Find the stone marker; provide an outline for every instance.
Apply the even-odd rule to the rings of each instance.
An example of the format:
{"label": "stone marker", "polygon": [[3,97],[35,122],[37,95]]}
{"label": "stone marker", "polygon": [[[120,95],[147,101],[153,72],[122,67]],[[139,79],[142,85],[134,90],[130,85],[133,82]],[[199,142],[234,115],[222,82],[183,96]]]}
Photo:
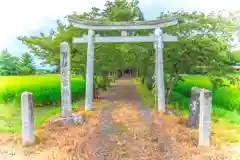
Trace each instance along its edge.
{"label": "stone marker", "polygon": [[191,91],[190,106],[190,114],[188,122],[188,126],[191,128],[198,128],[199,117],[200,105],[200,95],[201,89],[196,87],[193,87]]}
{"label": "stone marker", "polygon": [[210,146],[211,130],[211,121],[212,103],[212,95],[211,91],[204,89],[202,89],[200,93],[200,108],[199,125],[199,146]]}
{"label": "stone marker", "polygon": [[22,144],[25,146],[29,145],[34,144],[35,139],[34,130],[34,109],[33,94],[29,92],[23,92],[21,96],[21,110],[22,128]]}
{"label": "stone marker", "polygon": [[210,146],[211,130],[211,121],[212,101],[212,96],[211,91],[208,90],[195,87],[193,87],[192,90],[190,102],[190,116],[188,122],[188,126],[191,128],[198,128],[198,121],[199,123],[199,146]]}
{"label": "stone marker", "polygon": [[72,107],[71,94],[71,90],[70,77],[71,79],[70,70],[70,62],[71,58],[70,53],[70,48],[67,42],[62,42],[60,45],[60,59],[61,77],[61,101],[62,111],[61,116],[64,117],[70,117],[72,114]]}

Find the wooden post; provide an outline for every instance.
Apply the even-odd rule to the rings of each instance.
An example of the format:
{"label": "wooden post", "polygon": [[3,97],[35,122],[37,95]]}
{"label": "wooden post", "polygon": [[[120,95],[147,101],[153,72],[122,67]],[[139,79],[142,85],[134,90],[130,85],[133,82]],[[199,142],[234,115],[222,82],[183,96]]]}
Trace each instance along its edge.
{"label": "wooden post", "polygon": [[210,146],[211,130],[211,120],[212,102],[212,95],[211,91],[204,89],[202,89],[200,93],[200,108],[199,125],[199,146],[205,146],[209,147]]}
{"label": "wooden post", "polygon": [[164,82],[164,78],[163,61],[163,51],[162,53],[163,47],[162,34],[162,29],[160,28],[156,28],[154,33],[155,35],[155,40],[156,46],[155,44],[156,49],[157,59],[157,72],[156,76],[157,84],[157,88],[158,106],[158,111],[161,112],[165,112],[165,97]]}
{"label": "wooden post", "polygon": [[31,145],[34,144],[35,139],[34,130],[34,109],[33,94],[29,92],[23,92],[21,96],[21,110],[22,128],[22,142],[23,146]]}
{"label": "wooden post", "polygon": [[67,42],[62,42],[60,45],[60,58],[61,64],[60,62],[61,72],[61,103],[62,109],[61,116],[64,117],[68,117],[72,116],[72,107],[71,90],[71,82],[70,67],[71,59],[70,52],[70,48]]}
{"label": "wooden post", "polygon": [[85,92],[86,97],[85,106],[85,110],[90,110],[92,109],[93,93],[93,79],[94,69],[93,71],[94,65],[94,40],[93,42],[94,31],[91,29],[89,29],[88,32],[88,47],[87,60],[86,77],[86,94]]}

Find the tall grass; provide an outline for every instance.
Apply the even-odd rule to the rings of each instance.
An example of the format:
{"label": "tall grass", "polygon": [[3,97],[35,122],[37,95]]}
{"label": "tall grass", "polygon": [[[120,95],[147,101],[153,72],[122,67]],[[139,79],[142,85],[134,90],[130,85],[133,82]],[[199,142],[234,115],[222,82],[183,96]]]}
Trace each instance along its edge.
{"label": "tall grass", "polygon": [[[44,75],[40,76],[0,76],[0,103],[20,103],[21,93],[25,91],[32,92],[34,96],[34,98],[35,106],[52,105],[56,105],[60,104],[61,96],[60,76],[58,75]],[[84,94],[85,82],[81,76],[76,76],[71,78],[72,98],[72,100],[79,100],[83,95]]]}
{"label": "tall grass", "polygon": [[[221,121],[221,120],[229,123],[240,124],[240,107],[239,109],[240,103],[240,90],[236,87],[231,88],[221,88],[213,92],[213,110],[212,112],[214,120]],[[176,108],[182,115],[188,116],[189,114],[189,108],[190,100],[191,88],[195,86],[203,88],[212,89],[211,86],[212,87],[208,77],[200,76],[194,76],[190,75],[192,76],[185,76],[185,81],[183,82],[178,83],[176,87],[172,93],[172,99],[171,104],[166,107]],[[156,109],[155,107],[154,100],[154,94],[150,91],[148,90],[146,86],[142,85],[140,81],[136,79],[135,84],[135,85],[143,101],[148,107]]]}
{"label": "tall grass", "polygon": [[[213,94],[213,104],[215,107],[224,109],[229,110],[231,111],[236,110],[240,111],[240,86],[232,86],[230,87],[224,87],[214,90],[212,94]],[[182,99],[180,98],[176,98],[180,95],[179,94],[183,95],[181,96],[190,97],[191,93],[191,88],[194,87],[206,88],[207,89],[212,90],[212,85],[209,78],[206,76],[185,75],[183,79],[184,79],[183,83],[182,81],[178,82],[174,90],[173,95],[173,101],[180,100]],[[182,100],[181,103],[183,103]]]}

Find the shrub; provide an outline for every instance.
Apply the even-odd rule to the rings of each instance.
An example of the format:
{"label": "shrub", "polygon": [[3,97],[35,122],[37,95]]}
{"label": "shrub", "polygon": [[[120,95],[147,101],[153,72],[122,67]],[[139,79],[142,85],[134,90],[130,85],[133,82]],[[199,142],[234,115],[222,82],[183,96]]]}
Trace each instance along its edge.
{"label": "shrub", "polygon": [[178,92],[186,96],[190,97],[191,93],[191,88],[193,87],[197,87],[209,89],[211,90],[212,89],[212,85],[210,80],[207,76],[191,75],[187,76],[189,75],[184,75],[183,78],[184,81],[179,81],[176,86],[174,90],[177,92]]}

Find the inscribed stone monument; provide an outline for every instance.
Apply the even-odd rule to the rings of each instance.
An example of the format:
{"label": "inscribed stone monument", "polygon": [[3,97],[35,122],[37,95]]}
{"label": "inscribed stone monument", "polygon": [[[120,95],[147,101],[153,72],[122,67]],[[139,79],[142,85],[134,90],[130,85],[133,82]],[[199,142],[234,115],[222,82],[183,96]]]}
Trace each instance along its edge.
{"label": "inscribed stone monument", "polygon": [[62,117],[70,117],[72,114],[72,107],[71,94],[71,90],[70,77],[71,79],[70,70],[70,48],[67,42],[62,42],[60,46],[60,56],[61,62],[60,60],[61,76],[61,99],[62,113]]}
{"label": "inscribed stone monument", "polygon": [[204,89],[201,90],[200,101],[200,107],[199,130],[199,146],[210,146],[211,128],[211,121],[212,103],[212,95],[211,91]]}

